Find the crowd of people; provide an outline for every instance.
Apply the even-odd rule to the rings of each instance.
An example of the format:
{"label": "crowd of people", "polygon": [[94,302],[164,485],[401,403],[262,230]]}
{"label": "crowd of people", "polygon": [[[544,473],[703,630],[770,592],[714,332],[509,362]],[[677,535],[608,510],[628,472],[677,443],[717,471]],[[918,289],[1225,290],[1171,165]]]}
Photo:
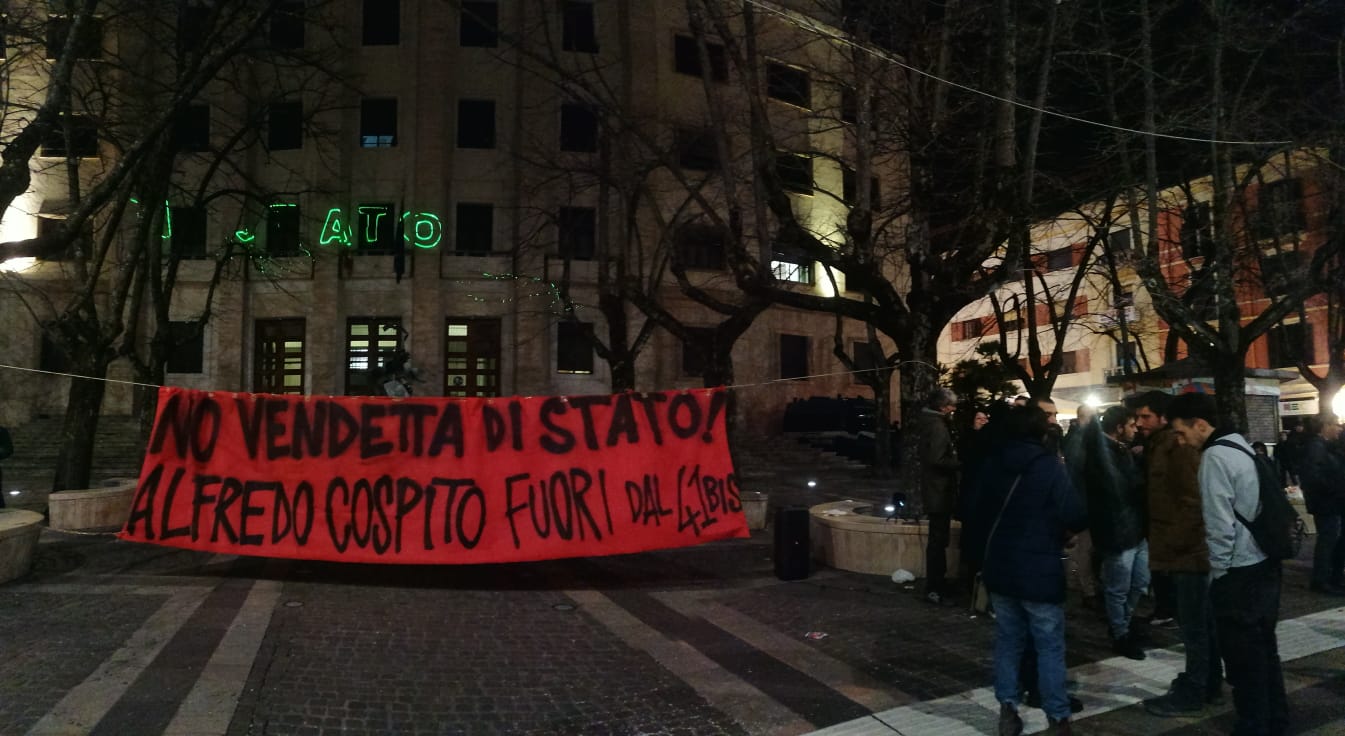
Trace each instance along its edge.
{"label": "crowd of people", "polygon": [[[1164,694],[1143,701],[1145,709],[1156,716],[1184,716],[1223,702],[1223,683],[1231,686],[1238,736],[1285,734],[1288,712],[1275,635],[1281,586],[1281,559],[1264,551],[1253,528],[1262,508],[1257,455],[1269,458],[1267,448],[1222,425],[1212,395],[1147,392],[1098,413],[1083,405],[1068,433],[1062,431],[1052,399],[1020,397],[1011,404],[976,411],[967,430],[955,434],[950,423],[959,398],[945,388],[931,392],[918,427],[921,493],[928,522],[926,600],[935,605],[951,605],[983,584],[995,619],[994,690],[1001,705],[999,735],[1021,734],[1020,706],[1042,707],[1054,734],[1071,734],[1070,716],[1084,707],[1066,689],[1064,606],[1070,579],[1107,628],[1116,654],[1142,661],[1152,627],[1175,628],[1184,648],[1184,668]],[[1345,444],[1336,418],[1312,417],[1276,448],[1281,485],[1299,485],[1317,530],[1310,589],[1324,595],[1345,596],[1345,548],[1340,527],[1345,505]],[[949,583],[946,559],[952,520],[961,520],[962,581],[975,581],[972,590]],[[1150,616],[1137,613],[1146,596],[1153,605]]]}

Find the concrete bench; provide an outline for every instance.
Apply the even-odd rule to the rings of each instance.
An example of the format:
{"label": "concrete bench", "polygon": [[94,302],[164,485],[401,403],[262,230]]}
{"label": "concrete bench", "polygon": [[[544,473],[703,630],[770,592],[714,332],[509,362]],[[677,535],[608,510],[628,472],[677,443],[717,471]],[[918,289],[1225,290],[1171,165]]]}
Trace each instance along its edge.
{"label": "concrete bench", "polygon": [[[898,569],[904,569],[919,577],[925,577],[925,547],[928,536],[927,521],[911,522],[896,521],[877,516],[854,513],[860,508],[874,506],[871,502],[839,501],[810,507],[810,541],[814,560],[833,568],[860,573],[890,575]],[[947,554],[949,576],[956,576],[959,563],[960,524],[953,522]]]}
{"label": "concrete bench", "polygon": [[51,528],[56,530],[103,532],[121,530],[128,517],[137,487],[137,480],[122,480],[108,487],[60,491],[49,494],[48,503]]}
{"label": "concrete bench", "polygon": [[31,511],[11,509],[0,510],[0,584],[26,575],[31,570],[33,558],[42,526],[42,515]]}

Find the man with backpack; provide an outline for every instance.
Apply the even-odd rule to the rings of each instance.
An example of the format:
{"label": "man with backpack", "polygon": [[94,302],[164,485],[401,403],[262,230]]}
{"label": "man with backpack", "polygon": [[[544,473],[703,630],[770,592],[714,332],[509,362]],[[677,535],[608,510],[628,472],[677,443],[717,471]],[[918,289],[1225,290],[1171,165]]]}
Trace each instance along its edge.
{"label": "man with backpack", "polygon": [[1280,601],[1282,544],[1288,536],[1274,529],[1281,508],[1273,494],[1284,495],[1277,478],[1261,479],[1262,471],[1247,440],[1239,433],[1219,428],[1217,408],[1213,396],[1193,393],[1176,396],[1169,407],[1170,426],[1184,444],[1202,449],[1199,480],[1210,567],[1210,597],[1227,678],[1232,687],[1237,720],[1233,733],[1238,736],[1284,735],[1288,722],[1288,709],[1275,632]]}

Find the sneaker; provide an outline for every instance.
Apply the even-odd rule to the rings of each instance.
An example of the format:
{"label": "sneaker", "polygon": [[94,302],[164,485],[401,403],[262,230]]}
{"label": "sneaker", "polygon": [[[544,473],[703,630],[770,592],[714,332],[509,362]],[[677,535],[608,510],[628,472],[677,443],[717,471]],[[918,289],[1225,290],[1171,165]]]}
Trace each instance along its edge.
{"label": "sneaker", "polygon": [[1204,711],[1204,703],[1197,698],[1190,697],[1184,692],[1177,690],[1171,690],[1164,695],[1153,698],[1145,699],[1143,703],[1145,709],[1149,714],[1161,717],[1177,717],[1198,714]]}
{"label": "sneaker", "polygon": [[1050,736],[1072,736],[1072,729],[1070,720],[1067,718],[1059,720],[1050,720],[1048,728],[1044,733]]}
{"label": "sneaker", "polygon": [[1119,638],[1113,638],[1113,648],[1114,652],[1132,660],[1146,660],[1146,655],[1142,647],[1137,643],[1132,635],[1128,634]]}
{"label": "sneaker", "polygon": [[1023,723],[1014,706],[1008,703],[1002,703],[1001,707],[998,725],[998,736],[1020,736],[1023,732]]}
{"label": "sneaker", "polygon": [[1168,630],[1176,629],[1178,626],[1176,619],[1172,617],[1154,617],[1149,620],[1149,625],[1153,628]]}

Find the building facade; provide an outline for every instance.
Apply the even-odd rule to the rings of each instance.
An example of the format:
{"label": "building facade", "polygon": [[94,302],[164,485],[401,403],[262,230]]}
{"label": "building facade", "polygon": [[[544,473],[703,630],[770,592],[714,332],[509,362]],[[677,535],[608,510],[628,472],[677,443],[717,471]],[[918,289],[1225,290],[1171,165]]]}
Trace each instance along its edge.
{"label": "building facade", "polygon": [[[473,396],[609,393],[612,371],[592,346],[614,335],[602,301],[629,282],[690,327],[711,327],[724,317],[686,295],[690,287],[732,302],[737,291],[711,211],[736,195],[714,172],[722,151],[734,159],[720,171],[750,168],[745,97],[758,93],[768,106],[781,168],[800,218],[821,238],[836,236],[853,197],[845,70],[836,46],[782,14],[762,24],[762,88],[751,92],[719,42],[693,31],[683,2],[621,0],[445,3],[423,0],[285,2],[256,32],[267,53],[226,65],[174,121],[172,133],[179,147],[162,204],[134,201],[119,221],[100,211],[90,227],[123,238],[145,217],[177,263],[168,316],[175,334],[167,358],[167,383],[200,389],[334,395],[378,393],[389,361],[405,349],[416,371],[418,395]],[[69,379],[58,376],[72,362],[44,326],[58,317],[82,267],[77,257],[5,258],[0,250],[0,363],[49,372],[5,370],[0,422],[13,424],[62,410]],[[836,319],[774,306],[757,317],[733,347],[738,414],[750,426],[774,430],[793,397],[863,393],[832,353]],[[31,162],[33,182],[0,219],[1,247],[39,236],[79,205],[69,195],[72,176],[91,188],[115,167],[123,150],[91,130],[51,141]],[[635,389],[660,390],[702,386],[702,357],[669,331],[654,327],[635,361]],[[42,5],[27,20],[48,38],[8,43],[7,70],[36,108],[55,65],[52,35],[68,20]],[[102,80],[133,85],[155,77],[153,65],[130,51],[151,44],[109,4],[81,65],[116,58],[124,67]],[[844,277],[779,253],[758,237],[753,243],[781,283],[820,294],[844,288]],[[133,390],[113,384],[104,399],[104,412],[129,413],[135,401]],[[874,191],[897,190],[900,160],[876,163]],[[619,308],[632,340],[648,318],[627,300]],[[862,325],[846,323],[840,339],[846,346],[866,340]],[[176,18],[179,53],[191,26],[189,12]],[[77,100],[68,120],[107,119],[106,109],[82,114]],[[110,377],[132,379],[129,363],[116,361]],[[7,138],[23,128],[20,114],[5,122]],[[100,285],[95,299],[104,304],[118,296]]]}

